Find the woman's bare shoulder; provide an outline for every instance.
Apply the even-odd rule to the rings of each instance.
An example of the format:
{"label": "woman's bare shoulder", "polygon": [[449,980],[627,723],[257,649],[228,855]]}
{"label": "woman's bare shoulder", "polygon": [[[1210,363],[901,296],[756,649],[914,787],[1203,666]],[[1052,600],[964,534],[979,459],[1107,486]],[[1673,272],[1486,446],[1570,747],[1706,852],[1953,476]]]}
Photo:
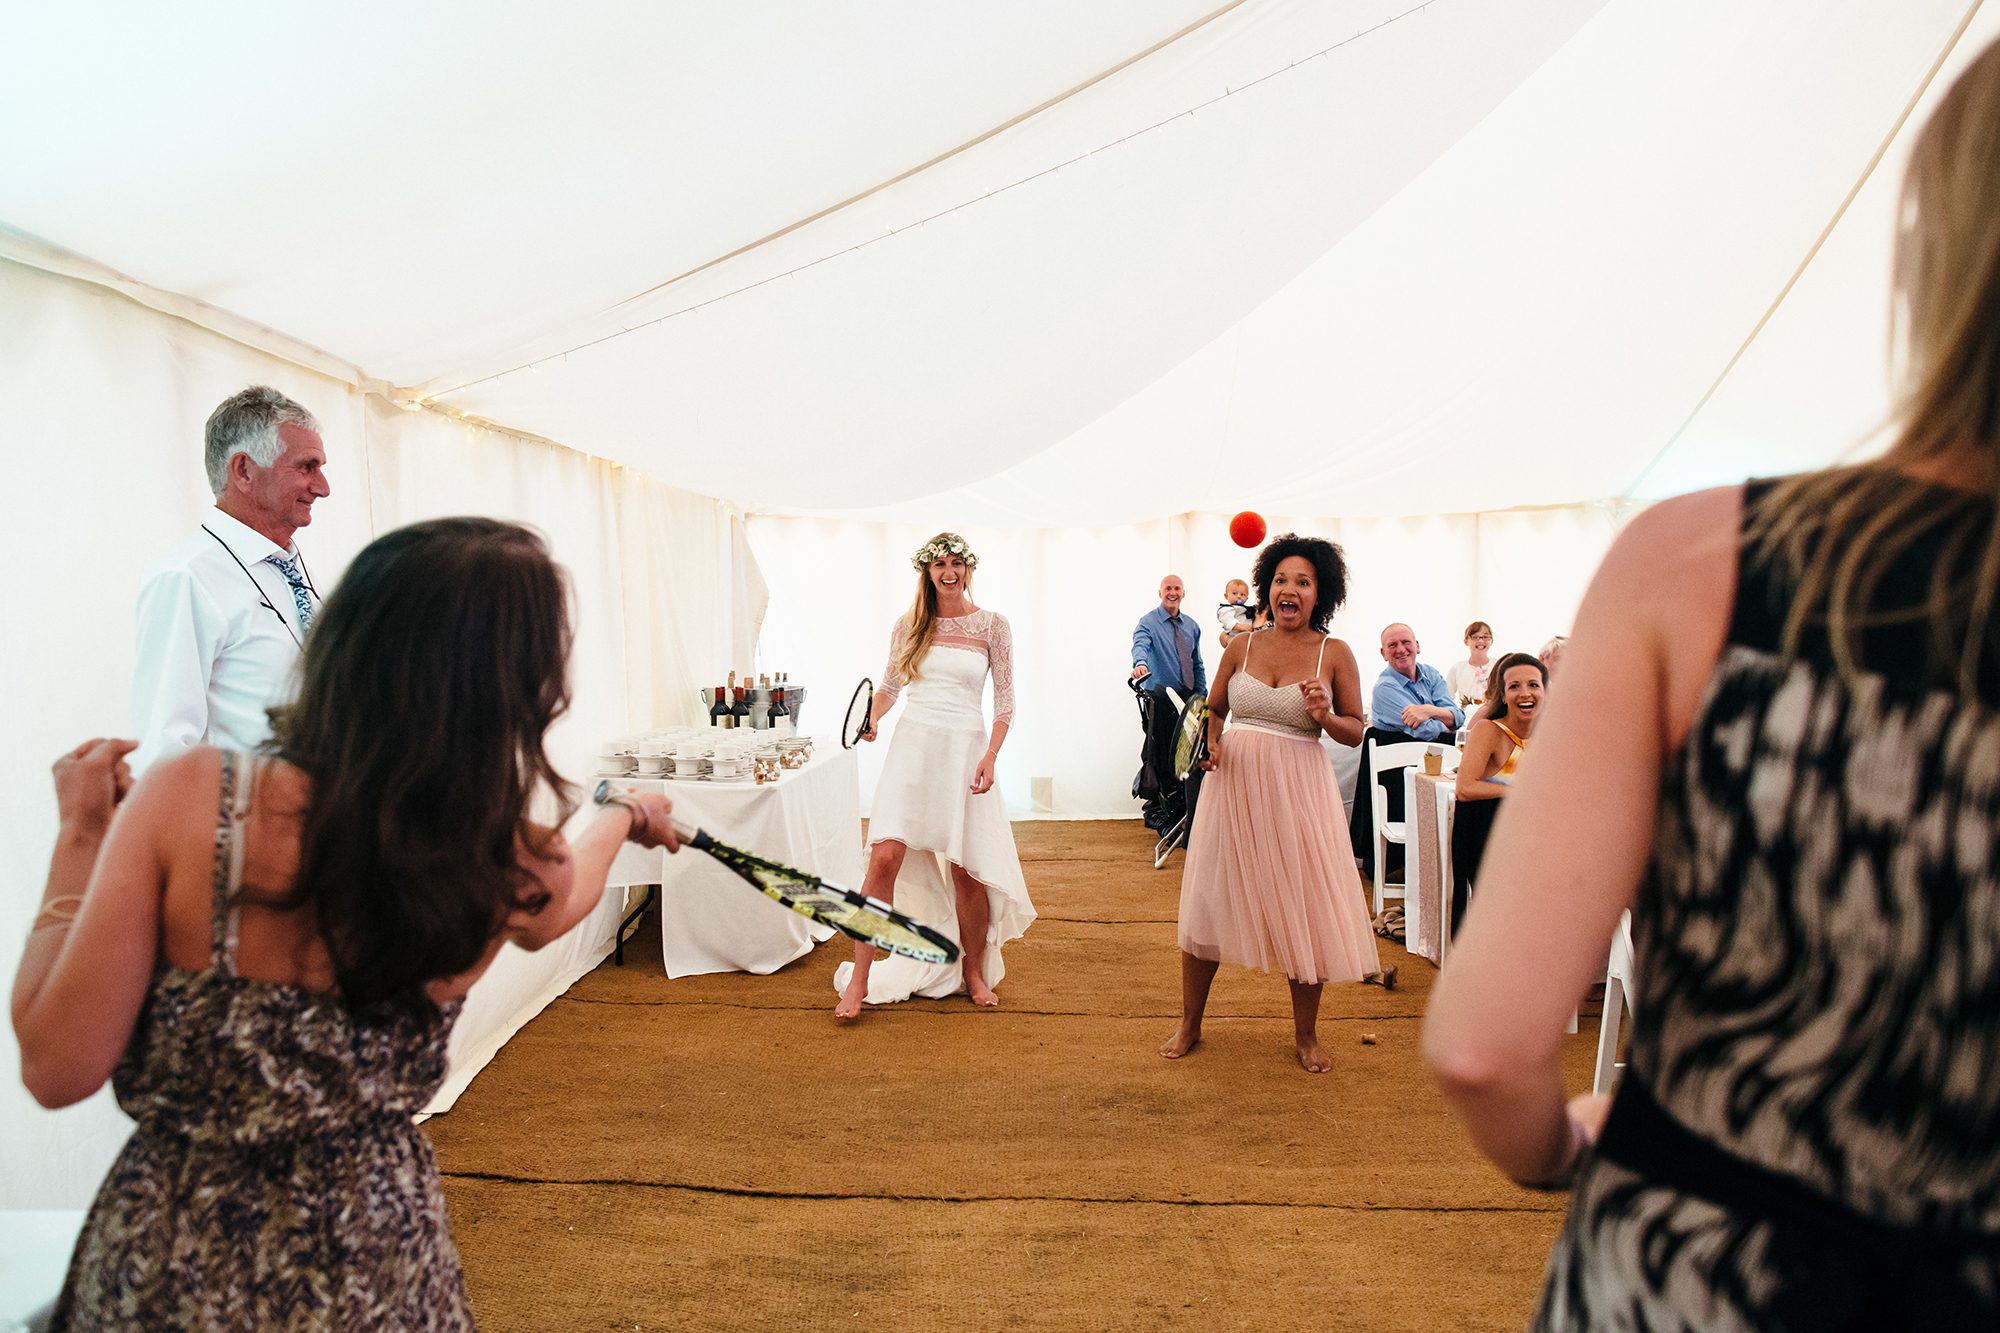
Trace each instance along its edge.
{"label": "woman's bare shoulder", "polygon": [[1732,602],[1743,515],[1743,487],[1731,486],[1690,493],[1654,504],[1632,518],[1609,549],[1592,584],[1598,611],[1635,627],[1643,624],[1669,644],[1686,637],[1702,638],[1695,631],[1725,622]]}
{"label": "woman's bare shoulder", "polygon": [[1638,512],[1624,527],[1606,557],[1605,565],[1638,566],[1658,572],[1661,567],[1675,566],[1725,553],[1733,560],[1741,534],[1744,487],[1736,485],[1694,492],[1658,502]]}
{"label": "woman's bare shoulder", "polygon": [[[177,823],[201,809],[215,815],[220,786],[221,750],[203,745],[159,761],[144,771],[123,804],[126,817],[141,817],[161,825]],[[213,834],[204,827],[200,837],[210,839]]]}

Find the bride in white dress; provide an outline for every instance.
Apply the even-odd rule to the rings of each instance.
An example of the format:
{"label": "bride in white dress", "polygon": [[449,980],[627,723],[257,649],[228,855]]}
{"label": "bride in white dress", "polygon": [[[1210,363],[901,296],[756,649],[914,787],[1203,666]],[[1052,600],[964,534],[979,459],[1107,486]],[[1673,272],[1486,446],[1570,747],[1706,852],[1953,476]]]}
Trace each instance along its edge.
{"label": "bride in white dress", "polygon": [[[920,579],[913,609],[895,624],[885,679],[874,696],[872,719],[878,723],[900,697],[906,701],[878,782],[869,829],[870,855],[863,891],[950,935],[962,948],[960,964],[934,965],[896,955],[878,960],[872,947],[857,943],[854,959],[835,969],[836,1019],[856,1019],[864,1005],[965,992],[978,1007],[998,1006],[993,987],[1003,978],[1002,946],[1023,934],[1036,914],[1027,892],[1004,803],[994,788],[994,761],[1007,735],[1013,711],[1011,630],[1004,616],[974,607],[968,593],[977,558],[961,536],[941,532],[913,556]],[[994,680],[995,715],[989,734],[981,704],[988,672]]]}

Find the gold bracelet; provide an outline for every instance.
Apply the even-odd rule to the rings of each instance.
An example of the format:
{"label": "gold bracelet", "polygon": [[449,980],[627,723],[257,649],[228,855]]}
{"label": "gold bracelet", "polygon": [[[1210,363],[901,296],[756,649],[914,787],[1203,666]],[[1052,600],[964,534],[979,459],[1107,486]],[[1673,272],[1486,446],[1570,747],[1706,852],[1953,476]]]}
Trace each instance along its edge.
{"label": "gold bracelet", "polygon": [[[57,896],[45,902],[35,916],[31,933],[59,925],[73,924],[83,901],[83,894]],[[43,922],[43,916],[52,916],[51,920]]]}

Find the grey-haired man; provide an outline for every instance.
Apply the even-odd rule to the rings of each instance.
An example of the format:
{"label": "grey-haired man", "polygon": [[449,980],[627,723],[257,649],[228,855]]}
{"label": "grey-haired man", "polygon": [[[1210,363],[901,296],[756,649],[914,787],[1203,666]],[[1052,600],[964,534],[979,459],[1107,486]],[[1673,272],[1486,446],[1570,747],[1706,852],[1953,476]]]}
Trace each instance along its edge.
{"label": "grey-haired man", "polygon": [[233,395],[214,410],[205,427],[205,465],[216,499],[197,531],[149,570],[139,594],[132,720],[141,746],[132,759],[134,771],[203,743],[247,750],[269,737],[268,708],[284,701],[320,596],[294,538],[311,521],[313,504],[330,494],[319,424],[308,410],[271,387],[253,386]]}

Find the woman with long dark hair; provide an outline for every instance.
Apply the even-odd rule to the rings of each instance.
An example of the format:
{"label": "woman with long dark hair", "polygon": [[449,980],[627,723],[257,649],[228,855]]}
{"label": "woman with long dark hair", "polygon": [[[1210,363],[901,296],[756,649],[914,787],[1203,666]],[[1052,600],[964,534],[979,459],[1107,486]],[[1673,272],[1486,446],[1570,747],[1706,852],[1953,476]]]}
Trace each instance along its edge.
{"label": "woman with long dark hair", "polygon": [[1181,1059],[1197,1046],[1212,981],[1222,961],[1286,973],[1291,991],[1297,1058],[1307,1073],[1324,1073],[1331,1063],[1317,1042],[1316,1023],[1324,982],[1380,977],[1380,962],[1346,828],[1343,803],[1319,739],[1322,733],[1352,747],[1363,734],[1358,666],[1348,645],[1323,633],[1346,593],[1346,567],[1340,549],[1328,541],[1286,533],[1263,548],[1255,568],[1258,606],[1272,611],[1271,628],[1239,637],[1226,648],[1208,697],[1209,751],[1182,883],[1179,919],[1183,1013],[1181,1024],[1159,1051],[1164,1058]]}
{"label": "woman with long dark hair", "polygon": [[[1901,199],[1896,267],[1897,435],[1872,462],[1689,495],[1645,510],[1621,534],[1587,592],[1529,768],[1506,799],[1473,906],[1428,1010],[1426,1054],[1478,1146],[1518,1181],[1574,1191],[1534,1324],[1539,1329],[1800,1330],[2000,1327],[2000,752],[2000,55],[1995,44],[1970,64],[1915,141]],[[1629,1060],[1614,1099],[1566,1100],[1558,1058],[1568,1017],[1629,908],[1634,948]]]}
{"label": "woman with long dark hair", "polygon": [[[1005,807],[994,787],[994,767],[1014,715],[1012,630],[1004,616],[974,606],[969,595],[978,558],[961,536],[946,531],[927,541],[911,558],[918,575],[912,610],[895,623],[884,681],[875,693],[872,721],[879,722],[900,698],[908,698],[878,781],[869,826],[870,853],[863,890],[931,924],[954,923],[963,954],[957,965],[931,965],[896,955],[877,961],[870,945],[856,944],[853,960],[836,968],[837,1020],[852,1021],[868,1005],[962,993],[981,1009],[999,1005],[995,987],[1003,976],[1002,946],[1023,934],[1034,918]],[[982,708],[987,676],[993,681],[994,717],[989,731]]]}
{"label": "woman with long dark hair", "polygon": [[1451,911],[1453,929],[1462,917],[1503,797],[1508,795],[1539,716],[1548,678],[1546,666],[1537,656],[1516,652],[1498,659],[1489,675],[1492,686],[1481,714],[1471,725],[1455,781],[1456,806],[1451,835],[1451,863],[1454,884]]}
{"label": "woman with long dark hair", "polygon": [[570,625],[563,577],[538,536],[514,524],[465,517],[422,523],[387,534],[362,551],[324,605],[306,642],[297,697],[273,713],[274,739],[258,754],[198,749],[153,767],[127,797],[126,741],[90,741],[55,765],[62,832],[12,996],[24,1083],[45,1106],[87,1098],[108,1079],[136,1127],[88,1212],[53,1327],[460,1329],[472,1324],[432,1153],[413,1120],[444,1080],[447,1038],[465,995],[505,942],[534,950],[564,934],[595,906],[620,843],[675,846],[665,799],[644,795],[603,811],[571,843],[558,830],[576,803],[543,749],[546,730],[566,708]]}

